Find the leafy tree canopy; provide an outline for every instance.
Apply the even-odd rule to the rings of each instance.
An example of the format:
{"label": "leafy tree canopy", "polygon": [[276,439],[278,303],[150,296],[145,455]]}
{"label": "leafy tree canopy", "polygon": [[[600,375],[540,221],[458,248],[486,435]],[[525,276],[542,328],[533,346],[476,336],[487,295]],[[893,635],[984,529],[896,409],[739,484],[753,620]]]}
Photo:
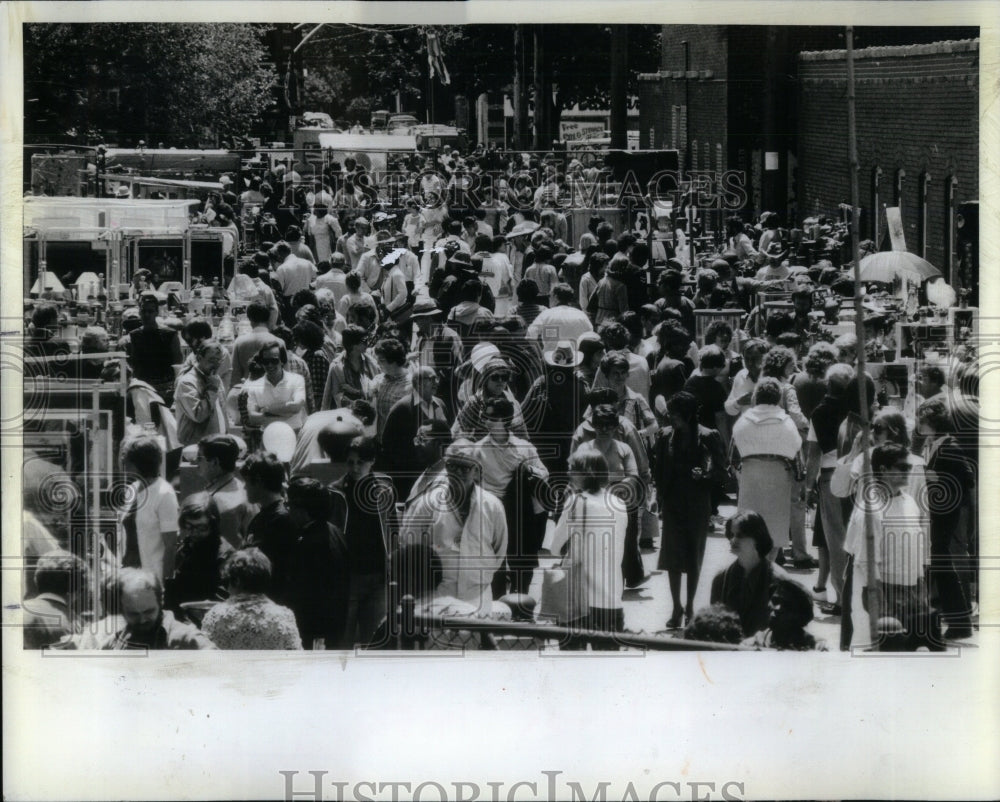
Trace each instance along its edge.
{"label": "leafy tree canopy", "polygon": [[[347,116],[347,106],[357,97],[369,98],[374,107],[390,108],[397,91],[418,102],[416,110],[424,111],[427,89],[426,33],[431,29],[439,35],[444,58],[452,80],[450,91],[468,96],[471,100],[484,91],[510,91],[514,69],[514,29],[513,25],[387,26],[377,28],[334,24],[324,26],[303,48],[303,59],[308,72],[304,104],[310,109],[326,111],[335,117]],[[543,26],[551,82],[556,85],[555,113],[579,103],[591,108],[609,108],[611,27],[602,25]],[[659,60],[660,27],[651,25],[629,26],[629,87],[635,90],[637,73],[656,70]],[[532,64],[532,26],[525,26],[526,57],[524,61],[530,85]],[[435,92],[444,91],[436,84]]]}
{"label": "leafy tree canopy", "polygon": [[105,139],[129,147],[144,139],[148,145],[189,146],[212,144],[224,138],[247,133],[273,101],[271,92],[276,76],[261,40],[262,27],[238,24],[33,24],[25,26],[25,141],[97,143]]}

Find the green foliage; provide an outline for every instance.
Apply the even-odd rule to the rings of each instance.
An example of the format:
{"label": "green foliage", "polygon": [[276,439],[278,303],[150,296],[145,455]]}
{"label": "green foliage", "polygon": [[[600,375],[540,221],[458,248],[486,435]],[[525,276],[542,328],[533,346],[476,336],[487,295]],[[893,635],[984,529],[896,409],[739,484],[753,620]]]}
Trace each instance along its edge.
{"label": "green foliage", "polygon": [[[304,107],[311,110],[329,110],[335,117],[346,113],[347,105],[353,97],[371,98],[373,108],[391,108],[397,90],[424,103],[427,90],[426,26],[388,26],[377,29],[344,24],[324,26],[303,48],[303,57],[310,74],[306,84]],[[601,25],[541,26],[545,31],[551,79],[557,86],[557,111],[581,103],[593,108],[608,108],[610,72],[610,27]],[[509,89],[513,79],[514,59],[514,27],[508,24],[435,26],[452,82],[451,90],[473,99],[482,92]],[[633,25],[629,27],[629,86],[634,91],[636,74],[658,68],[660,26]],[[526,60],[530,83],[532,26],[525,26]],[[437,83],[434,92],[443,91]],[[328,71],[333,78],[322,77]]]}
{"label": "green foliage", "polygon": [[106,137],[122,146],[133,146],[142,138],[150,147],[162,142],[169,146],[213,144],[215,140],[245,134],[271,104],[275,74],[261,41],[261,28],[238,24],[114,24],[34,24],[25,26],[25,141],[30,142],[92,142]]}

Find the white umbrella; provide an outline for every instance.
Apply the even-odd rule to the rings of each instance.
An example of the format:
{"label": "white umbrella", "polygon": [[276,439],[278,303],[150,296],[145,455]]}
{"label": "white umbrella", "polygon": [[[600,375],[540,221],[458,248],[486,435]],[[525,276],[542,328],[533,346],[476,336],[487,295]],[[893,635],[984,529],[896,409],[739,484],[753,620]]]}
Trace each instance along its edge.
{"label": "white umbrella", "polygon": [[861,259],[860,266],[860,277],[862,281],[892,282],[896,277],[907,277],[921,281],[942,275],[938,269],[922,258],[907,251],[886,251],[871,254]]}

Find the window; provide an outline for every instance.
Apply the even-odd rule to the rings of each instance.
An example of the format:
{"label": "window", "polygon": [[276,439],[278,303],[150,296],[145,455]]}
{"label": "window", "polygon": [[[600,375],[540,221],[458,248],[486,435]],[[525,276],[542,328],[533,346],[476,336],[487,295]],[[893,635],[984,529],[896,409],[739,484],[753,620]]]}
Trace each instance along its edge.
{"label": "window", "polygon": [[928,223],[928,189],[931,179],[929,172],[924,171],[920,177],[918,201],[919,201],[919,211],[918,215],[920,254],[922,258],[927,259]]}
{"label": "window", "polygon": [[945,212],[945,277],[949,283],[954,284],[955,268],[956,236],[956,220],[957,202],[956,202],[958,183],[958,178],[952,175],[946,179],[945,186],[946,195]]}
{"label": "window", "polygon": [[901,217],[903,216],[903,185],[906,175],[905,169],[900,168],[896,170],[894,189],[894,205],[899,208]]}
{"label": "window", "polygon": [[879,228],[882,210],[881,205],[881,195],[880,197],[882,170],[877,164],[873,169],[871,183],[871,207],[873,212],[871,216],[871,238],[877,249],[880,245],[880,232]]}

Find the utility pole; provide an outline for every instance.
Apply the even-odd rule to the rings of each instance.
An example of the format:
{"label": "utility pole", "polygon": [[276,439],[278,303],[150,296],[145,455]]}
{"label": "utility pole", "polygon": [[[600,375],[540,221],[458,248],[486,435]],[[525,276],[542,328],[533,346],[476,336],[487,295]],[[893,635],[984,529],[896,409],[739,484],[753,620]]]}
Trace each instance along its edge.
{"label": "utility pole", "polygon": [[549,145],[547,128],[548,108],[551,99],[546,96],[544,26],[536,24],[533,28],[534,70],[533,80],[534,86],[534,125],[533,150],[546,150]]}
{"label": "utility pole", "polygon": [[860,271],[858,159],[856,129],[854,58],[853,43],[853,26],[846,26],[846,49],[849,163],[852,212],[851,234],[854,266],[855,292],[854,296],[855,324],[857,339],[857,368],[859,407],[862,424],[861,436],[862,454],[862,502],[864,506],[864,538],[868,569],[867,583],[870,642],[876,646],[878,639],[878,622],[880,615],[880,594],[876,578],[876,568],[873,515],[867,485],[871,480],[869,413],[869,401],[867,397],[865,343]]}
{"label": "utility pole", "polygon": [[610,73],[610,148],[623,150],[627,148],[627,101],[628,51],[628,25],[613,25],[611,30]]}
{"label": "utility pole", "polygon": [[514,75],[512,99],[513,113],[513,147],[517,149],[524,148],[527,140],[527,91],[524,28],[523,24],[515,24],[514,29]]}

